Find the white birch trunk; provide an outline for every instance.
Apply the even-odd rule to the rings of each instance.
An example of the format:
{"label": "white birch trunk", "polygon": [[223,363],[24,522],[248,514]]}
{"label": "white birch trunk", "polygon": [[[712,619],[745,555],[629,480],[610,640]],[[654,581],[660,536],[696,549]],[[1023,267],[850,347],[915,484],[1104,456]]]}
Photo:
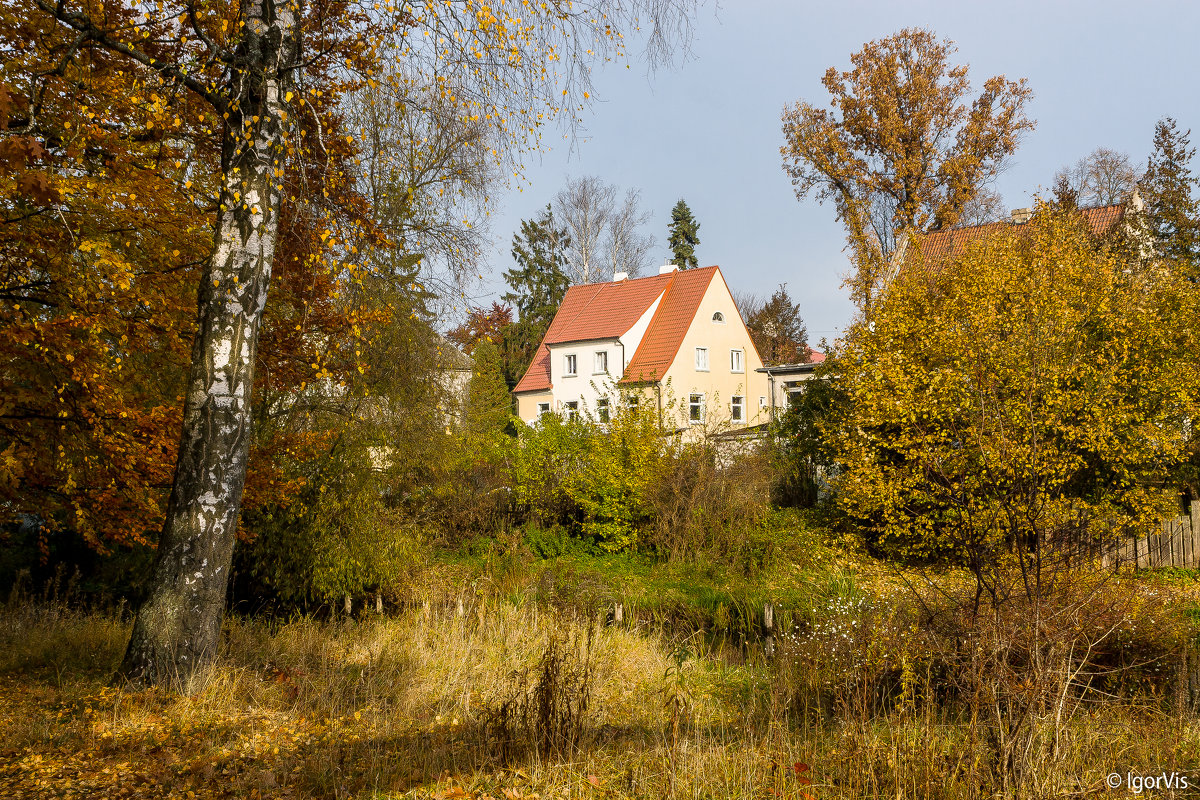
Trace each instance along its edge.
{"label": "white birch trunk", "polygon": [[258,333],[268,293],[281,204],[286,92],[290,85],[298,48],[296,7],[270,0],[241,0],[246,33],[235,54],[238,62],[228,85],[229,114],[222,150],[223,183],[215,230],[214,252],[198,292],[198,329],[193,345],[180,448],[165,522],[154,565],[150,595],[138,613],[119,675],[135,682],[185,687],[195,672],[216,656],[251,438],[250,409]]}

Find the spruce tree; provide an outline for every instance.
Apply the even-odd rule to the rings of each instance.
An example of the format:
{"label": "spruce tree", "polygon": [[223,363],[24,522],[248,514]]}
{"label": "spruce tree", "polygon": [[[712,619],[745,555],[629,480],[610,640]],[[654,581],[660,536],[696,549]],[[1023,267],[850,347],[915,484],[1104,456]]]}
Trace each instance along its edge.
{"label": "spruce tree", "polygon": [[693,268],[698,266],[698,261],[695,254],[695,247],[699,244],[698,231],[700,226],[693,216],[690,209],[684,200],[680,199],[672,209],[668,240],[668,244],[673,254],[673,262],[681,269]]}
{"label": "spruce tree", "polygon": [[505,331],[506,378],[514,384],[529,366],[538,345],[545,334],[570,284],[566,271],[568,250],[570,239],[566,229],[557,226],[549,204],[543,213],[535,219],[522,221],[520,233],[513,236],[512,254],[517,267],[504,272],[504,278],[510,289],[502,298],[517,309],[519,320]]}
{"label": "spruce tree", "polygon": [[1146,204],[1145,217],[1157,256],[1169,262],[1184,276],[1193,281],[1200,279],[1200,207],[1194,193],[1199,180],[1191,173],[1190,162],[1196,149],[1190,146],[1190,131],[1179,132],[1175,119],[1168,117],[1157,122],[1154,138],[1154,149],[1149,159],[1146,172],[1139,186],[1139,192]]}
{"label": "spruce tree", "polygon": [[511,414],[511,397],[502,372],[503,366],[500,348],[494,342],[482,341],[476,347],[473,354],[473,369],[468,391],[468,400],[464,415],[465,430],[474,445],[482,449],[494,445],[504,433]]}

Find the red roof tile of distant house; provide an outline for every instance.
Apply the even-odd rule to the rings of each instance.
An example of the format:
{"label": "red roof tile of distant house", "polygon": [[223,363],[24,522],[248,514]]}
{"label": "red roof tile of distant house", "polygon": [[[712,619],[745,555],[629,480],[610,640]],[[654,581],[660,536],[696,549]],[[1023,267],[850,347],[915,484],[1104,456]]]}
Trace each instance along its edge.
{"label": "red roof tile of distant house", "polygon": [[[987,224],[933,231],[925,235],[920,242],[920,261],[913,260],[906,254],[903,259],[908,268],[927,269],[933,266],[963,255],[970,244],[1021,227],[1024,223],[1014,223],[1007,220]],[[1094,236],[1104,236],[1124,219],[1125,204],[1115,204],[1079,210]]]}
{"label": "red roof tile of distant house", "polygon": [[551,388],[549,346],[579,341],[615,339],[628,332],[661,294],[662,299],[624,375],[661,376],[669,366],[690,324],[700,300],[718,268],[708,267],[615,282],[570,286],[528,370],[515,387],[514,392],[542,391]]}

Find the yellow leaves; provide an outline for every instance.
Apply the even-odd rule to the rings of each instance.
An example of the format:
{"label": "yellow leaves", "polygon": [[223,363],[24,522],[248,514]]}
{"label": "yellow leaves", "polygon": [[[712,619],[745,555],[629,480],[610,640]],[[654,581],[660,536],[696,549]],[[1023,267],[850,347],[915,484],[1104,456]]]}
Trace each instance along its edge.
{"label": "yellow leaves", "polygon": [[[1001,506],[1022,519],[1036,519],[1044,508],[1072,514],[1094,506],[1139,507],[1149,486],[1163,478],[1160,465],[1178,457],[1182,436],[1166,445],[1162,431],[1179,431],[1183,418],[1194,416],[1200,381],[1193,358],[1171,344],[1162,331],[1186,330],[1193,312],[1180,314],[1178,299],[1162,306],[1146,302],[1146,287],[1121,286],[1130,266],[1106,251],[1066,217],[1045,212],[1033,224],[1030,241],[1002,237],[973,248],[960,261],[943,264],[930,280],[902,272],[877,308],[872,327],[857,327],[837,359],[852,414],[838,432],[838,447],[849,468],[841,480],[846,509],[881,521],[892,540],[929,555],[927,534],[950,530],[960,543],[985,540]],[[1088,496],[1077,495],[1072,486],[1090,485]],[[1149,297],[1171,289],[1166,286],[1149,291]],[[1109,476],[1096,482],[1091,470]]]}

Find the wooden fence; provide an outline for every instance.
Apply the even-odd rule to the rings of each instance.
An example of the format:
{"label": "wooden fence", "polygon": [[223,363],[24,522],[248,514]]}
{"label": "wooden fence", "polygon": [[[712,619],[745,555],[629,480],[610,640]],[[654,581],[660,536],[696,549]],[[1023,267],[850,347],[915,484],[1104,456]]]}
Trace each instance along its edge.
{"label": "wooden fence", "polygon": [[1135,537],[1127,537],[1104,557],[1104,565],[1119,569],[1142,569],[1162,567],[1200,568],[1200,501],[1192,501],[1189,514],[1162,521],[1158,528]]}

